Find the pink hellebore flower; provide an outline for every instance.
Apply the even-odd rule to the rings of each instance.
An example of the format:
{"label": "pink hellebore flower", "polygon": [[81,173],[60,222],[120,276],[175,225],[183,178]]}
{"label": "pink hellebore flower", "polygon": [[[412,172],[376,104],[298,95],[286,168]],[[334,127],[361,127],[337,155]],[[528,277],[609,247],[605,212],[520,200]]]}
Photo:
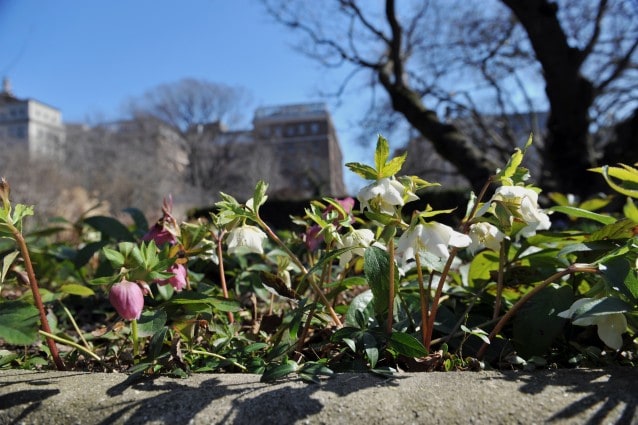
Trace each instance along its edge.
{"label": "pink hellebore flower", "polygon": [[142,240],[147,242],[153,240],[158,247],[166,243],[173,245],[176,241],[175,236],[169,231],[165,227],[162,220],[158,220],[149,230],[142,238]]}
{"label": "pink hellebore flower", "polygon": [[125,280],[122,280],[111,287],[109,295],[109,300],[118,313],[126,320],[130,320],[139,319],[144,305],[144,293],[139,284]]}
{"label": "pink hellebore flower", "polygon": [[175,263],[166,271],[169,273],[173,273],[173,276],[167,279],[156,282],[160,285],[164,285],[169,284],[178,292],[182,291],[187,285],[188,277],[188,272],[186,267],[183,264]]}
{"label": "pink hellebore flower", "polygon": [[158,247],[166,243],[173,245],[176,241],[176,237],[168,228],[167,224],[175,224],[175,220],[172,215],[172,197],[169,196],[169,198],[164,200],[162,209],[163,213],[162,217],[154,224],[142,238],[143,241],[149,241],[153,240]]}
{"label": "pink hellebore flower", "polygon": [[470,237],[454,230],[449,226],[436,222],[430,222],[423,224],[418,224],[402,234],[398,241],[396,250],[397,256],[401,258],[404,266],[409,259],[414,259],[421,251],[428,252],[444,260],[449,259],[449,245],[460,248],[469,246],[471,242]]}

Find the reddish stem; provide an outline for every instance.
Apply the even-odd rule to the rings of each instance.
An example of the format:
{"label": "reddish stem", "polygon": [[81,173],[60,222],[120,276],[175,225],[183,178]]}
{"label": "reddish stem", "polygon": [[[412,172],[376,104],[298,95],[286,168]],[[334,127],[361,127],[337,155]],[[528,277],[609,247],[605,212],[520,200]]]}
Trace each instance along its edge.
{"label": "reddish stem", "polygon": [[[42,330],[48,334],[52,334],[48,321],[45,310],[39,290],[39,288],[25,240],[20,231],[12,225],[10,225],[14,237],[20,249],[25,265],[26,270],[34,300],[40,316]],[[64,363],[60,356],[54,340],[49,337],[45,337],[52,357],[56,366],[59,371],[64,371],[66,368]]]}
{"label": "reddish stem", "polygon": [[[217,253],[219,265],[219,271],[221,284],[224,298],[228,300],[229,296],[225,276],[225,271],[223,261],[223,253],[222,240],[226,230],[221,230],[218,235],[217,240]],[[232,312],[227,312],[228,319],[230,324],[234,324],[234,317]]]}

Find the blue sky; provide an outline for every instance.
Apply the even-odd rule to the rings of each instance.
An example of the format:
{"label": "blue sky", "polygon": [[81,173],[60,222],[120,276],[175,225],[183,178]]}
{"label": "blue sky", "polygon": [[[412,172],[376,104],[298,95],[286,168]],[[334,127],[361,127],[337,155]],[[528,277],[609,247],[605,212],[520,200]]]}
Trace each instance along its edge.
{"label": "blue sky", "polygon": [[[252,107],[246,114],[248,126],[254,108],[260,106],[320,101],[319,91],[322,87],[333,88],[340,82],[340,75],[326,72],[320,65],[293,50],[295,35],[274,23],[257,0],[191,0],[182,2],[163,0],[54,0],[0,0],[0,77],[10,77],[14,95],[23,98],[34,98],[61,109],[65,122],[111,120],[123,116],[123,105],[129,98],[138,96],[157,85],[192,77],[244,88],[252,95]],[[341,106],[328,99],[346,161],[370,161],[373,152],[363,152],[354,140],[357,132],[353,128],[357,106],[346,100]],[[346,172],[348,187],[356,186],[360,181]]]}

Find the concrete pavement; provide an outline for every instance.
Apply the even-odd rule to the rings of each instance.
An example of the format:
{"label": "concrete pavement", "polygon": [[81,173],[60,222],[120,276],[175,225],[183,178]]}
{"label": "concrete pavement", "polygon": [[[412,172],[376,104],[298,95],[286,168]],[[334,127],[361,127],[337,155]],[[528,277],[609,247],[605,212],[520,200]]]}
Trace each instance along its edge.
{"label": "concrete pavement", "polygon": [[259,376],[235,374],[196,374],[186,379],[163,377],[151,379],[134,379],[124,374],[8,370],[0,371],[0,424],[281,424],[543,424],[637,424],[638,386],[638,370],[627,368],[598,370],[550,370],[529,372],[499,371],[397,374],[395,378],[385,379],[369,374],[339,374],[315,384],[307,384],[293,378],[272,384],[259,383]]}

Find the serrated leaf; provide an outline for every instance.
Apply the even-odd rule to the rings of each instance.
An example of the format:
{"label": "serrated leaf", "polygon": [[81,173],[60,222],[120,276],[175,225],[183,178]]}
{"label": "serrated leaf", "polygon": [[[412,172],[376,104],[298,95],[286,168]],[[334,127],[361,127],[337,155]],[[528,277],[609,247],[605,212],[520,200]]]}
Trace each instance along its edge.
{"label": "serrated leaf", "polygon": [[125,261],[125,257],[120,251],[112,249],[113,248],[104,247],[102,251],[107,259],[109,260],[111,264],[114,269],[119,269],[124,265]]}
{"label": "serrated leaf", "polygon": [[363,178],[367,180],[377,180],[377,173],[375,169],[367,165],[355,162],[345,163],[345,165],[348,169]]}
{"label": "serrated leaf", "polygon": [[384,167],[390,154],[390,150],[388,140],[379,134],[375,151],[374,160],[376,170],[379,177],[382,174]]}
{"label": "serrated leaf", "polygon": [[267,198],[265,195],[268,188],[268,184],[263,180],[259,180],[255,188],[253,195],[252,207],[253,211],[258,212],[259,208],[264,204]]}
{"label": "serrated leaf", "polygon": [[31,304],[21,301],[7,301],[0,304],[0,339],[11,345],[28,345],[34,343],[38,337],[39,317],[38,310]]}
{"label": "serrated leaf", "polygon": [[636,225],[632,220],[626,219],[622,219],[614,223],[606,225],[600,229],[592,233],[589,240],[594,241],[608,239],[624,239],[634,236],[633,230]]}
{"label": "serrated leaf", "polygon": [[407,157],[407,152],[406,152],[400,156],[396,157],[392,159],[384,165],[380,173],[379,178],[391,177],[397,174],[401,169]]}
{"label": "serrated leaf", "polygon": [[373,305],[376,314],[382,314],[388,311],[389,295],[389,285],[390,263],[389,254],[385,251],[377,247],[372,246],[365,249],[364,256],[364,274],[372,292],[373,296]]}
{"label": "serrated leaf", "polygon": [[389,346],[395,350],[399,354],[409,357],[418,358],[426,356],[428,354],[427,350],[419,340],[408,334],[401,332],[393,332],[389,340]]}
{"label": "serrated leaf", "polygon": [[90,288],[83,285],[77,284],[66,284],[61,286],[60,291],[66,294],[73,295],[77,295],[82,297],[91,296],[95,295],[95,292]]}

